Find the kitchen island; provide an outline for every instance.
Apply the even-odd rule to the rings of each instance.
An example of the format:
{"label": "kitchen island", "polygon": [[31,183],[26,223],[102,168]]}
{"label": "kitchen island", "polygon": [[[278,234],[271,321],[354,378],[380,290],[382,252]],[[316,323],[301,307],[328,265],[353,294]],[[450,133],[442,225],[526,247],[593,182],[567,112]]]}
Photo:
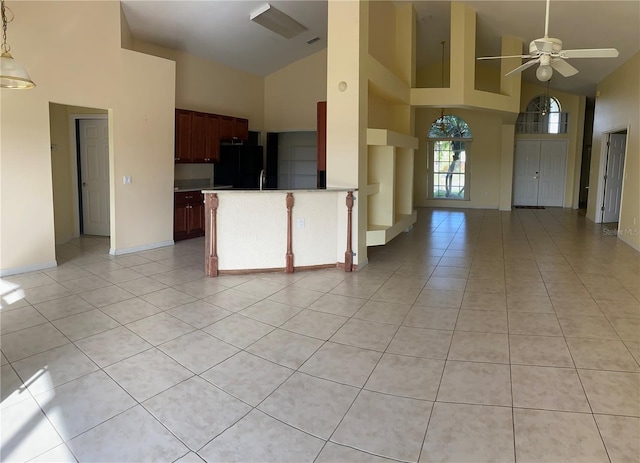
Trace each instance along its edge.
{"label": "kitchen island", "polygon": [[356,225],[356,215],[350,212],[357,197],[357,190],[350,188],[334,188],[323,190],[202,190],[205,200],[205,271],[208,276],[273,271],[291,272],[295,270],[344,266],[349,272],[352,268],[351,231]]}

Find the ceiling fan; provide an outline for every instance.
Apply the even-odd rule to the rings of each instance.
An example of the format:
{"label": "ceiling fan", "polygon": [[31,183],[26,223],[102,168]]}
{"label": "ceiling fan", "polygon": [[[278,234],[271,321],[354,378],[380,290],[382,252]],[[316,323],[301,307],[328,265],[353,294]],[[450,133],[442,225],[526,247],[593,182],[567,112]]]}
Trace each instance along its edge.
{"label": "ceiling fan", "polygon": [[479,57],[478,60],[484,60],[510,58],[526,58],[530,60],[506,74],[506,76],[521,72],[539,63],[540,65],[536,71],[536,77],[541,81],[545,82],[550,80],[553,74],[554,69],[560,74],[565,77],[569,77],[578,73],[577,69],[565,61],[565,59],[574,58],[613,58],[618,57],[619,53],[615,48],[562,50],[562,40],[548,37],[549,11],[550,0],[547,0],[546,5],[545,33],[543,38],[536,39],[530,42],[529,51],[528,55],[499,56],[485,57]]}

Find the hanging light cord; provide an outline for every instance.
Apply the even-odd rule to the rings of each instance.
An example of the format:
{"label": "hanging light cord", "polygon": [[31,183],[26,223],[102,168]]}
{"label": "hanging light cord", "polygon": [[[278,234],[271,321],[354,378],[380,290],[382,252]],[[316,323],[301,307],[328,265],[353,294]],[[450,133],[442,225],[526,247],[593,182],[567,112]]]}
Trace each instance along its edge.
{"label": "hanging light cord", "polygon": [[[10,51],[10,47],[7,43],[6,39],[7,23],[8,23],[6,15],[6,9],[5,5],[4,0],[2,0],[0,5],[2,21],[2,42],[1,49],[2,53],[7,53]],[[8,10],[12,13],[10,9]]]}
{"label": "hanging light cord", "polygon": [[[446,41],[442,41],[441,43],[442,47],[442,52],[441,75],[441,87],[444,88],[445,74],[444,66],[445,62],[445,47]],[[445,131],[444,122],[444,112],[445,110],[443,106],[441,110],[440,121],[441,131]]]}
{"label": "hanging light cord", "polygon": [[544,99],[542,111],[542,116],[546,116],[550,110],[550,106],[549,87],[551,78],[547,82]]}
{"label": "hanging light cord", "polygon": [[442,56],[441,75],[441,83],[443,89],[444,87],[444,78],[445,74],[444,70],[445,54],[445,47],[446,41],[442,41],[441,43],[442,47]]}

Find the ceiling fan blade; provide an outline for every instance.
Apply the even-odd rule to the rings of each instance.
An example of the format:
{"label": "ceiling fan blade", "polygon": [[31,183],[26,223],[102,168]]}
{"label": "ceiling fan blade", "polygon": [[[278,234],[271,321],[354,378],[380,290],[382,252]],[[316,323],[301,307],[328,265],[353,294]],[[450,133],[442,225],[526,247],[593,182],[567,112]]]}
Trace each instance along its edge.
{"label": "ceiling fan blade", "polygon": [[525,63],[504,75],[507,76],[521,72],[525,70],[539,62],[541,60],[538,58],[536,58]]}
{"label": "ceiling fan blade", "polygon": [[561,51],[559,55],[563,58],[614,58],[619,56],[619,52],[614,48],[606,48],[602,49],[583,49],[565,50]]}
{"label": "ceiling fan blade", "polygon": [[535,40],[534,43],[537,49],[540,53],[551,53],[553,50],[553,42],[542,40]]}
{"label": "ceiling fan blade", "polygon": [[550,64],[552,68],[565,77],[569,77],[574,75],[580,72],[576,68],[562,59],[558,58],[553,60]]}
{"label": "ceiling fan blade", "polygon": [[478,57],[477,60],[482,60],[499,59],[518,58],[532,58],[532,56],[530,55],[511,55],[509,56],[496,56],[482,57]]}

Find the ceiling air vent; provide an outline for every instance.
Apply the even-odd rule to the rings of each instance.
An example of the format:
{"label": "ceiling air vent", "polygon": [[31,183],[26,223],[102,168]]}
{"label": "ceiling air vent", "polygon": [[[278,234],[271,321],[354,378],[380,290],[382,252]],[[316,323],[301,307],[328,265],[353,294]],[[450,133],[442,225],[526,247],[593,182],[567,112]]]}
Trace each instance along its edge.
{"label": "ceiling air vent", "polygon": [[307,41],[307,44],[311,45],[312,44],[320,40],[320,38],[319,37],[315,37]]}
{"label": "ceiling air vent", "polygon": [[257,10],[250,14],[250,20],[268,29],[285,38],[290,39],[307,30],[307,28],[286,14],[267,3]]}

